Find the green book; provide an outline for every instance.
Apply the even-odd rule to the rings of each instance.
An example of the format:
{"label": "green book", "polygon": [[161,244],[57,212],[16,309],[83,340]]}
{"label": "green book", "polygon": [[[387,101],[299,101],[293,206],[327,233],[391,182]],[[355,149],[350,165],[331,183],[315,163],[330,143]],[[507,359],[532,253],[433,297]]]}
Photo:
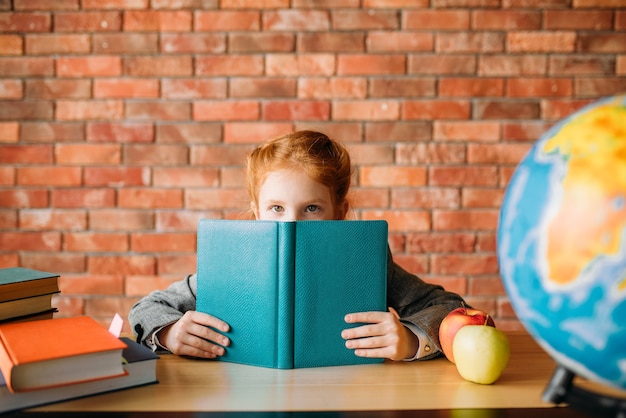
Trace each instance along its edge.
{"label": "green book", "polygon": [[0,302],[12,301],[14,300],[50,294],[59,292],[58,283],[59,274],[19,267],[0,269]]}
{"label": "green book", "polygon": [[346,348],[340,331],[358,324],[348,324],[343,320],[347,313],[369,311],[386,311],[387,239],[388,228],[386,221],[300,221],[296,222],[216,220],[204,219],[199,222],[197,264],[197,311],[209,313],[227,322],[232,329],[226,334],[231,341],[220,360],[259,366],[284,369],[371,363],[378,363],[384,360],[357,357],[352,350]]}

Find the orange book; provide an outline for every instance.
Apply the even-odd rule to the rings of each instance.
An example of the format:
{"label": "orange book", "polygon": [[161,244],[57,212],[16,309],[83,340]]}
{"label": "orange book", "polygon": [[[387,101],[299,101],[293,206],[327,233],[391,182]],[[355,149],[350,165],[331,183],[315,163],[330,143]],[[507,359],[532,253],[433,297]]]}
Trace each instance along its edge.
{"label": "orange book", "polygon": [[122,365],[122,351],[126,345],[93,319],[86,316],[40,320],[24,322],[0,324],[0,369],[10,391],[15,392],[45,388],[118,376],[126,374]]}

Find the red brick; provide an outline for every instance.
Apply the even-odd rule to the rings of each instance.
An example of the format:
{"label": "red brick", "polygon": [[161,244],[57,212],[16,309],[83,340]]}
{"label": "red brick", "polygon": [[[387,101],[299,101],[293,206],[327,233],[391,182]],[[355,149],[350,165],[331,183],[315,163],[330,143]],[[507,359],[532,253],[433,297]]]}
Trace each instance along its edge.
{"label": "red brick", "polygon": [[486,76],[508,76],[531,75],[546,75],[548,71],[547,57],[539,55],[485,55],[480,57],[478,64],[478,74]]}
{"label": "red brick", "polygon": [[581,30],[585,29],[592,30],[612,30],[613,12],[606,10],[546,10],[544,13],[545,29],[550,30],[564,30],[562,29]]}
{"label": "red brick", "polygon": [[318,53],[320,54],[301,54],[297,55],[289,54],[269,54],[266,58],[266,74],[269,76],[303,76],[307,75],[312,76],[329,76],[335,73],[335,57],[331,54]]}
{"label": "red brick", "polygon": [[190,31],[192,26],[192,18],[191,11],[180,10],[174,11],[150,10],[125,10],[123,13],[123,30],[130,32],[153,31],[173,32],[182,31]]}
{"label": "red brick", "polygon": [[437,140],[452,141],[460,140],[471,141],[482,141],[492,142],[500,139],[500,126],[498,122],[470,121],[443,121],[439,122],[435,122],[433,126],[433,139]]}
{"label": "red brick", "polygon": [[[429,0],[363,0],[363,8],[382,8],[384,9],[392,7],[401,8],[424,8],[429,7]],[[348,0],[346,1],[350,4],[343,7],[354,6],[354,2]],[[333,5],[340,2],[334,1],[332,3]]]}
{"label": "red brick", "polygon": [[268,78],[264,79],[243,77],[236,79],[230,81],[230,95],[235,98],[252,97],[261,97],[265,98],[274,97],[295,97],[297,92],[296,80],[288,78]]}
{"label": "red brick", "polygon": [[365,48],[365,35],[361,33],[343,32],[306,32],[299,33],[296,40],[297,46],[296,50],[306,53],[317,52],[363,52]]}
{"label": "red brick", "polygon": [[404,51],[408,52],[429,51],[434,51],[434,39],[433,34],[429,33],[376,31],[370,31],[367,35],[365,44],[368,52],[397,52]]}
{"label": "red brick", "polygon": [[57,72],[57,76],[62,77],[82,77],[117,76],[121,75],[122,65],[121,57],[111,56],[90,56],[86,57],[59,57],[56,64]]}
{"label": "red brick", "polygon": [[507,80],[507,97],[529,97],[533,98],[544,97],[570,97],[573,92],[572,80],[564,78],[518,78]]}
{"label": "red brick", "polygon": [[508,31],[513,30],[537,30],[541,29],[542,19],[542,15],[540,11],[528,10],[474,10],[471,16],[472,28],[476,30],[504,30]]}
{"label": "red brick", "polygon": [[409,77],[405,78],[377,78],[370,81],[369,86],[369,97],[422,97],[435,96],[436,88],[436,83],[434,78],[426,78]]}
{"label": "red brick", "polygon": [[347,54],[337,56],[337,73],[340,75],[380,75],[404,74],[406,66],[406,56],[395,54],[387,55]]}
{"label": "red brick", "polygon": [[504,193],[504,189],[482,188],[464,188],[462,191],[462,206],[465,208],[494,208],[499,209],[502,203]]}
{"label": "red brick", "polygon": [[227,76],[231,77],[242,76],[250,76],[263,74],[264,68],[263,57],[260,55],[212,55],[208,56],[200,56],[195,59],[195,64],[194,75]]}
{"label": "red brick", "polygon": [[0,34],[0,55],[5,56],[16,55],[23,55],[23,44],[24,44],[22,36],[18,35],[12,35]]}
{"label": "red brick", "polygon": [[96,119],[121,119],[123,116],[124,105],[122,101],[116,100],[100,100],[96,101],[82,100],[58,100],[56,110],[56,119],[61,120],[74,121]]}
{"label": "red brick", "polygon": [[349,30],[393,30],[400,28],[399,14],[391,10],[378,10],[374,9],[368,10],[352,10],[347,9],[343,10],[336,10],[332,12],[332,29],[340,31]]}
{"label": "red brick", "polygon": [[426,176],[428,171],[423,167],[409,167],[387,166],[368,166],[359,168],[359,185],[367,187],[394,187],[421,186],[425,185],[427,180]]}
{"label": "red brick", "polygon": [[54,75],[55,68],[54,59],[49,57],[0,57],[0,73],[5,77],[48,77]]}
{"label": "red brick", "polygon": [[438,208],[457,208],[461,206],[460,194],[458,190],[453,188],[444,188],[440,187],[432,188],[404,188],[392,189],[391,194],[391,207],[401,209],[415,209]]}
{"label": "red brick", "polygon": [[90,80],[82,79],[47,79],[43,80],[37,79],[26,79],[26,87],[25,96],[29,98],[40,99],[85,99],[91,96],[92,85]]}
{"label": "red brick", "polygon": [[227,144],[256,144],[284,134],[293,131],[292,124],[283,122],[272,123],[268,122],[232,122],[224,124],[224,134],[223,141]]}
{"label": "red brick", "polygon": [[193,74],[192,60],[191,56],[138,56],[125,58],[123,64],[124,70],[124,75],[129,76],[158,76],[162,77],[177,76],[188,76]]}
{"label": "red brick", "polygon": [[366,124],[365,137],[365,142],[390,142],[423,141],[431,139],[431,132],[432,126],[430,122],[372,122]]}
{"label": "red brick", "polygon": [[400,107],[397,101],[387,100],[369,100],[357,101],[348,100],[333,102],[331,109],[333,120],[395,120],[399,119]]}
{"label": "red brick", "polygon": [[70,54],[82,54],[89,53],[91,49],[91,41],[89,35],[81,34],[67,34],[63,35],[51,34],[41,35],[30,35],[25,38],[25,50],[27,54],[32,55]]}
{"label": "red brick", "polygon": [[22,122],[20,125],[20,132],[19,137],[21,142],[55,142],[80,141],[84,140],[84,123],[67,123],[33,122]]}
{"label": "red brick", "polygon": [[473,164],[518,164],[530,149],[531,144],[520,144],[469,144],[467,158],[468,163]]}
{"label": "red brick", "polygon": [[149,186],[151,183],[151,170],[147,167],[125,167],[116,166],[114,167],[84,167],[84,181],[86,186],[100,186],[117,187],[140,186]]}
{"label": "red brick", "polygon": [[81,184],[81,170],[79,167],[45,166],[37,167],[17,167],[17,181],[18,185],[27,186],[76,186]]}
{"label": "red brick", "polygon": [[19,128],[20,126],[18,122],[0,122],[0,143],[10,143],[17,142],[19,138]]}
{"label": "red brick", "polygon": [[464,52],[477,53],[491,53],[504,52],[505,46],[505,39],[504,35],[499,33],[462,32],[460,33],[442,33],[437,36],[435,44],[435,50],[441,53],[460,53]]}
{"label": "red brick", "polygon": [[49,164],[53,163],[52,146],[48,145],[4,145],[0,147],[2,151],[0,154],[0,163],[7,164],[22,164],[27,161],[30,164]]}
{"label": "red brick", "polygon": [[165,211],[158,211],[155,215],[155,228],[157,231],[178,232],[197,232],[198,224],[199,220],[205,218],[215,218],[219,217],[219,213],[208,211],[170,210]]}
{"label": "red brick", "polygon": [[153,182],[154,186],[163,187],[217,187],[219,184],[219,173],[218,169],[214,168],[184,167],[178,168],[179,167],[165,168],[155,167],[153,170]]}
{"label": "red brick", "polygon": [[61,237],[60,233],[53,231],[33,232],[27,231],[29,232],[3,232],[0,236],[0,247],[5,251],[59,251],[61,248]]}
{"label": "red brick", "polygon": [[[83,254],[77,253],[67,253],[59,251],[54,251],[50,252],[36,252],[23,254],[20,258],[21,262],[21,266],[44,271],[56,272],[63,276],[67,273],[76,273],[83,272],[85,268],[85,258]],[[59,312],[62,312],[62,308],[58,304],[54,303],[54,296],[53,299],[53,306],[59,307]]]}
{"label": "red brick", "polygon": [[497,273],[498,269],[496,255],[461,254],[456,255],[433,255],[431,259],[432,261],[432,272],[436,274],[462,274],[466,275],[471,274],[479,275],[493,273]]}
{"label": "red brick", "polygon": [[142,255],[98,256],[92,255],[87,258],[87,271],[91,274],[108,274],[135,275],[139,274],[144,275],[150,275],[155,273],[155,261],[152,256]]}
{"label": "red brick", "polygon": [[127,252],[129,249],[128,238],[128,234],[124,233],[78,232],[72,232],[63,234],[64,242],[63,247],[64,251],[75,252]]}
{"label": "red brick", "polygon": [[21,189],[13,188],[8,190],[0,188],[0,200],[3,208],[36,208],[47,207],[49,202],[47,189],[38,189],[29,187],[28,189]]}
{"label": "red brick", "polygon": [[593,32],[589,33],[583,33],[577,36],[576,51],[579,52],[604,53],[626,53],[626,33],[620,33],[618,32],[609,34],[605,34],[601,32]]}
{"label": "red brick", "polygon": [[147,9],[149,6],[150,0],[81,0],[81,5],[83,9]]}
{"label": "red brick", "polygon": [[[120,295],[124,294],[124,276],[120,274],[102,275],[94,275],[90,274],[86,275],[76,274],[71,275],[65,275],[59,278],[59,287],[61,294],[66,295]],[[104,237],[107,235],[101,235]]]}
{"label": "red brick", "polygon": [[118,206],[121,208],[142,208],[146,209],[155,208],[181,208],[183,204],[183,194],[181,189],[141,188],[123,188],[118,191]]}
{"label": "red brick", "polygon": [[124,293],[128,296],[144,296],[155,290],[163,290],[170,286],[173,283],[182,279],[181,276],[172,277],[154,276],[142,276],[132,275],[126,277],[124,288]]}
{"label": "red brick", "polygon": [[413,211],[371,210],[364,210],[362,213],[362,220],[385,220],[388,224],[389,231],[403,232],[412,231],[422,231],[429,230],[431,227],[430,213],[426,211]]}
{"label": "red brick", "polygon": [[191,120],[191,104],[186,102],[164,101],[134,101],[132,102],[127,102],[125,107],[126,111],[126,117],[130,119],[141,120]]}
{"label": "red brick", "polygon": [[436,167],[429,168],[429,182],[431,185],[446,186],[493,186],[497,185],[498,176],[496,167],[484,166],[475,167],[469,166],[456,166]]}
{"label": "red brick", "polygon": [[460,164],[465,163],[466,148],[463,144],[441,143],[420,143],[416,144],[406,143],[406,144],[396,144],[396,151],[395,160],[397,164],[453,164]]}
{"label": "red brick", "polygon": [[342,98],[346,99],[355,98],[365,98],[367,93],[367,80],[363,77],[343,77],[339,78],[331,77],[303,77],[298,79],[297,84],[297,90],[298,98],[303,99],[337,99]]}
{"label": "red brick", "polygon": [[207,10],[205,11],[195,11],[193,16],[194,22],[194,29],[197,31],[218,31],[222,32],[237,31],[260,31],[261,15],[259,11],[249,10],[234,11],[222,10],[217,11]]}
{"label": "red brick", "polygon": [[221,0],[220,8],[227,9],[238,9],[257,8],[264,9],[285,8],[289,6],[289,0]]}
{"label": "red brick", "polygon": [[94,52],[99,54],[152,53],[157,53],[159,50],[159,39],[157,33],[96,33],[92,35],[92,40]]}
{"label": "red brick", "polygon": [[491,101],[485,100],[474,102],[473,116],[474,118],[484,120],[488,119],[495,120],[520,119],[536,119],[539,117],[540,109],[539,103],[533,101],[531,102],[512,102],[504,100]]}
{"label": "red brick", "polygon": [[87,189],[71,188],[64,188],[60,189],[56,189],[51,192],[51,206],[59,208],[96,208],[111,207],[115,206],[115,191],[109,188],[104,189],[92,188]]}
{"label": "red brick", "polygon": [[73,230],[84,230],[87,226],[87,213],[83,210],[66,210],[44,209],[30,209],[26,210],[21,210],[19,214],[19,228],[26,230],[62,230],[66,229]]}
{"label": "red brick", "polygon": [[474,252],[474,248],[476,243],[476,236],[472,233],[432,233],[412,233],[407,235],[407,251],[413,253],[470,253]]}
{"label": "red brick", "polygon": [[597,78],[578,78],[574,80],[575,85],[574,90],[578,96],[596,98],[604,96],[610,96],[614,95],[618,92],[622,92],[626,91],[626,78],[622,77],[611,77]]}
{"label": "red brick", "polygon": [[384,143],[379,144],[373,143],[369,143],[367,144],[348,144],[347,147],[350,154],[352,163],[359,166],[364,165],[393,164],[393,148],[391,145]]}
{"label": "red brick", "polygon": [[159,81],[156,79],[141,79],[108,78],[104,79],[94,79],[93,92],[94,98],[155,98],[159,96]]}
{"label": "red brick", "polygon": [[204,33],[200,34],[192,33],[165,33],[161,35],[160,44],[161,52],[166,53],[212,53],[214,54],[226,52],[226,35],[222,34],[208,34]]}
{"label": "red brick", "polygon": [[[541,118],[544,120],[548,120],[561,119],[571,114],[594,101],[591,99],[583,100],[561,99],[554,99],[550,100],[542,100],[542,111]],[[548,129],[548,124],[539,126],[540,130],[536,131],[536,133],[541,134]]]}
{"label": "red brick", "polygon": [[284,33],[235,33],[229,34],[228,43],[228,49],[234,53],[274,52],[290,52],[294,50],[295,38],[294,34]]}
{"label": "red brick", "polygon": [[502,127],[502,140],[507,141],[511,140],[518,141],[536,141],[539,137],[542,134],[549,129],[550,123],[544,122],[531,122],[526,121],[518,123],[504,123]]}
{"label": "red brick", "polygon": [[[209,123],[177,123],[173,124],[161,123],[156,126],[156,142],[161,143],[210,143],[221,142],[222,133],[220,125]],[[193,147],[191,152],[193,153]]]}
{"label": "red brick", "polygon": [[416,119],[423,120],[452,119],[469,119],[470,115],[470,105],[469,101],[463,100],[405,100],[402,105],[402,120],[412,120]]}
{"label": "red brick", "polygon": [[35,12],[31,13],[27,12],[15,12],[17,13],[0,12],[0,32],[16,32],[20,33],[45,32],[49,32],[51,29],[51,15],[48,13],[43,13]]}
{"label": "red brick", "polygon": [[429,272],[429,260],[428,256],[423,255],[401,254],[394,254],[393,261],[406,270],[414,274],[420,275]]}
{"label": "red brick", "polygon": [[215,144],[217,145],[196,146],[191,149],[190,161],[192,165],[198,165],[205,166],[209,165],[214,166],[219,166],[242,165],[245,160],[245,156],[251,151],[251,146],[237,145],[231,145],[225,146],[221,144]]}
{"label": "red brick", "polygon": [[485,97],[502,96],[504,93],[504,80],[500,78],[443,78],[439,80],[439,95],[442,97]]}
{"label": "red brick", "polygon": [[154,131],[154,127],[152,123],[140,123],[122,122],[118,123],[104,122],[91,122],[87,124],[86,133],[86,140],[92,142],[108,142],[131,143],[146,143],[153,142],[155,136]]}
{"label": "red brick", "polygon": [[161,81],[161,94],[163,98],[170,99],[180,99],[227,98],[227,83],[225,79],[219,78],[205,78],[203,79],[195,78],[184,79],[165,79]]}
{"label": "red brick", "polygon": [[447,231],[468,230],[486,230],[491,231],[496,229],[499,214],[497,210],[487,210],[489,209],[477,210],[435,210],[433,213],[433,230]]}
{"label": "red brick", "polygon": [[262,108],[262,115],[264,120],[272,121],[285,120],[329,120],[330,116],[330,103],[327,101],[298,100],[296,101],[266,101],[261,104]]}
{"label": "red brick", "polygon": [[462,54],[449,55],[437,54],[415,54],[408,57],[408,74],[441,75],[472,74],[476,74],[476,63],[477,59],[474,55]]}
{"label": "red brick", "polygon": [[24,96],[24,90],[22,81],[18,80],[0,80],[0,99],[5,100],[22,99]]}
{"label": "red brick", "polygon": [[[311,10],[302,9],[298,10],[270,10],[262,12],[262,30],[277,31],[301,31],[305,32],[312,31],[328,31],[330,28],[330,16],[327,11],[319,10]],[[336,20],[341,18],[335,14],[333,17],[333,22],[336,26]]]}
{"label": "red brick", "polygon": [[196,250],[196,237],[195,233],[132,233],[130,239],[130,247],[133,252],[193,252]]}
{"label": "red brick", "polygon": [[115,144],[60,144],[55,146],[55,161],[59,164],[64,164],[73,165],[78,164],[82,165],[111,164],[119,164],[121,161],[121,149],[119,145]]}
{"label": "red brick", "polygon": [[0,120],[50,120],[53,116],[53,103],[46,101],[30,101],[26,102],[14,101],[5,101],[0,103]]}
{"label": "red brick", "polygon": [[573,0],[573,7],[578,8],[613,8],[624,7],[622,0]]}
{"label": "red brick", "polygon": [[193,103],[192,116],[194,120],[205,121],[240,120],[258,120],[261,114],[259,103],[255,101],[238,100],[240,101],[196,101]]}
{"label": "red brick", "polygon": [[549,62],[550,74],[555,76],[570,75],[583,75],[587,74],[606,75],[610,75],[614,73],[615,65],[615,59],[610,56],[585,55],[577,54],[573,55],[550,56]]}
{"label": "red brick", "polygon": [[13,186],[15,183],[15,169],[12,167],[0,167],[0,186]]}
{"label": "red brick", "polygon": [[470,15],[468,10],[405,10],[402,15],[402,27],[408,30],[468,30],[470,27]]}
{"label": "red brick", "polygon": [[177,274],[179,280],[196,270],[196,255],[160,255],[157,260],[158,264],[158,274]]}
{"label": "red brick", "polygon": [[525,52],[537,53],[538,52],[573,52],[575,49],[575,44],[577,37],[576,33],[572,31],[546,32],[541,31],[521,31],[517,32],[511,32],[507,34],[507,42],[506,47],[507,51],[514,53]]}
{"label": "red brick", "polygon": [[[387,193],[381,193],[380,188],[372,189],[353,187],[350,191],[348,197],[348,201],[352,210],[359,209],[368,209],[386,207],[390,207],[390,200]],[[350,219],[349,215],[347,219]]]}
{"label": "red brick", "polygon": [[[499,277],[482,277],[478,278],[472,278],[469,282],[468,294],[476,296],[495,295],[506,295],[506,293],[502,281]],[[487,264],[488,260],[484,263]]]}
{"label": "red brick", "polygon": [[130,145],[125,148],[125,153],[124,160],[126,164],[133,165],[144,165],[153,166],[158,165],[163,166],[180,165],[184,165],[188,163],[188,151],[186,147],[178,145]]}
{"label": "red brick", "polygon": [[18,267],[20,265],[19,260],[17,254],[0,254],[0,268]]}
{"label": "red brick", "polygon": [[117,11],[90,12],[82,11],[80,12],[67,12],[55,13],[54,18],[54,30],[57,32],[89,32],[112,31],[119,31],[121,28],[121,13]]}
{"label": "red brick", "polygon": [[192,210],[220,210],[227,209],[246,210],[249,206],[249,201],[244,190],[240,189],[189,189],[185,195],[185,207]]}
{"label": "red brick", "polygon": [[134,209],[124,209],[116,208],[114,209],[99,209],[91,210],[89,214],[89,229],[95,231],[138,231],[154,229],[153,213],[150,211],[138,211]]}
{"label": "red brick", "polygon": [[21,10],[31,11],[42,10],[75,10],[79,8],[79,2],[76,0],[57,0],[53,2],[49,2],[45,0],[14,0],[14,10]]}

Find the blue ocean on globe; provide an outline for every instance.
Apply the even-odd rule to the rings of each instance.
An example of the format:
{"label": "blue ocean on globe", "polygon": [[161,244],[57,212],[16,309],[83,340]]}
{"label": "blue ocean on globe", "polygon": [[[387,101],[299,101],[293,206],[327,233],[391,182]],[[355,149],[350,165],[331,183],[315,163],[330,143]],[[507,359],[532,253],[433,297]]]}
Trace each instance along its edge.
{"label": "blue ocean on globe", "polygon": [[497,250],[501,275],[507,292],[517,316],[533,337],[559,364],[588,379],[626,390],[626,95],[600,99],[557,123],[538,140],[517,167],[507,188],[501,209],[497,234]]}

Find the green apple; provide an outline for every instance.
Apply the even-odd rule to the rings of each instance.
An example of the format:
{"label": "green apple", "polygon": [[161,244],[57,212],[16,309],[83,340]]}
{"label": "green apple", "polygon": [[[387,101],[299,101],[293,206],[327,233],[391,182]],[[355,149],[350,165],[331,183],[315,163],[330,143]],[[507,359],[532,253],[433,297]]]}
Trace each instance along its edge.
{"label": "green apple", "polygon": [[491,326],[483,325],[468,325],[459,329],[454,337],[452,349],[457,370],[463,379],[473,382],[483,384],[492,384],[499,378],[506,367],[510,357],[510,346],[508,338],[503,332]]}

